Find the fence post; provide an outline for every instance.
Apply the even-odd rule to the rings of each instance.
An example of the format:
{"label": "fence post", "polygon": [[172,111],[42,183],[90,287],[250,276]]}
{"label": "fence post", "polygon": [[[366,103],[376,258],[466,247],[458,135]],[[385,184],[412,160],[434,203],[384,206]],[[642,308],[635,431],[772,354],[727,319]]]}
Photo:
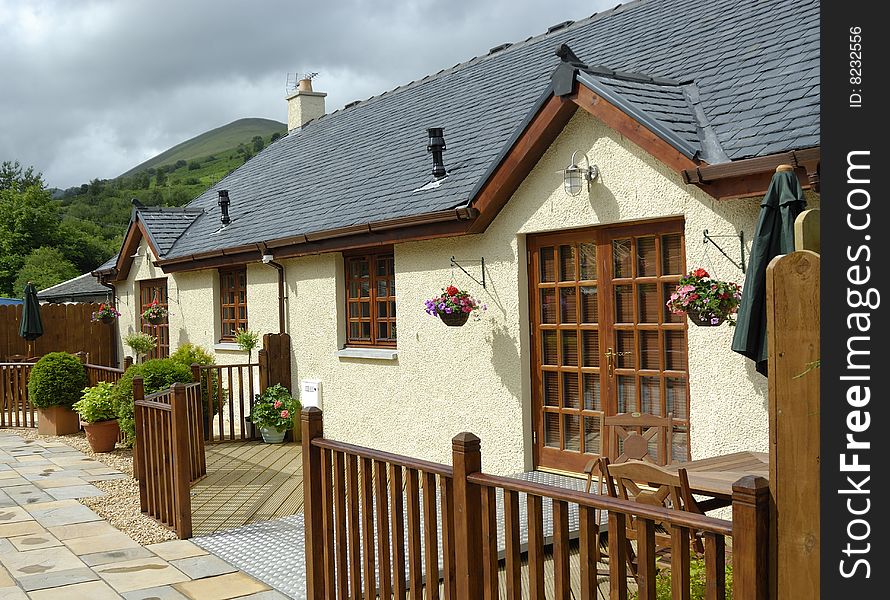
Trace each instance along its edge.
{"label": "fence post", "polygon": [[190,488],[191,474],[189,448],[188,411],[185,386],[181,383],[174,383],[171,387],[172,394],[171,403],[171,418],[173,457],[174,510],[175,514],[174,519],[177,536],[181,539],[189,539],[192,535],[192,522],[190,496]]}
{"label": "fence post", "polygon": [[124,357],[124,360],[123,367],[125,371],[130,367],[133,365],[133,357],[132,357],[128,355]]}
{"label": "fence post", "polygon": [[268,354],[265,349],[260,349],[258,352],[259,374],[260,382],[260,393],[264,392],[269,385],[269,375],[268,371],[269,367]]}
{"label": "fence post", "polygon": [[147,491],[144,468],[145,469],[143,456],[145,439],[143,429],[144,420],[143,417],[143,407],[139,404],[144,398],[144,385],[142,377],[134,377],[133,383],[135,435],[133,455],[134,461],[134,476],[138,482],[140,501],[140,508],[142,512],[148,511],[147,500]]}
{"label": "fence post", "polygon": [[[311,600],[323,600],[325,596],[325,573],[324,552],[325,536],[322,500],[323,496],[322,481],[322,450],[311,443],[313,439],[323,438],[323,413],[318,407],[308,407],[301,411],[303,483],[304,491],[305,550],[307,597]],[[352,565],[357,570],[361,565]]]}
{"label": "fence post", "polygon": [[770,506],[769,483],[765,478],[748,475],[733,483],[732,510],[733,529],[732,552],[733,574],[733,599],[738,600],[768,600],[771,583],[769,579],[769,514]]}
{"label": "fence post", "polygon": [[463,432],[456,435],[452,441],[452,451],[455,533],[455,578],[457,597],[466,600],[482,599],[482,542],[481,535],[482,517],[481,490],[478,486],[467,481],[467,475],[481,471],[480,438],[471,433]]}

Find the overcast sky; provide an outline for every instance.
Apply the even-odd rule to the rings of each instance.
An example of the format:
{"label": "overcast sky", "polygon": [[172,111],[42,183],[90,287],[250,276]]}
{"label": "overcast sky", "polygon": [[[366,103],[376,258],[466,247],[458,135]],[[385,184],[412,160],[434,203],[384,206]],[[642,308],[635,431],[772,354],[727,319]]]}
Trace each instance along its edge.
{"label": "overcast sky", "polygon": [[543,33],[548,26],[570,19],[577,20],[616,5],[617,1],[589,0],[583,4],[525,0],[307,1],[154,0],[150,1],[70,0],[44,1],[0,0],[0,160],[17,160],[42,172],[49,186],[65,188],[97,178],[112,178],[181,141],[243,117],[264,117],[286,122],[285,92],[288,73],[319,72],[313,87],[328,93],[327,108],[330,112],[353,100],[363,99],[487,52],[493,46]]}

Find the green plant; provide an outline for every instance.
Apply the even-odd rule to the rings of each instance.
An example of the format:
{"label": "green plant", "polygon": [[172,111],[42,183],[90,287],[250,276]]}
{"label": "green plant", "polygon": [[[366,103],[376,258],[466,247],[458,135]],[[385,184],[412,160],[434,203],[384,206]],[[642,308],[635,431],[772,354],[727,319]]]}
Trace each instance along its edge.
{"label": "green plant", "polygon": [[[690,564],[690,600],[704,600],[706,587],[706,570],[704,557],[691,553]],[[672,600],[671,575],[670,569],[666,567],[658,567],[656,578],[656,600]],[[725,564],[725,578],[726,600],[732,600],[732,564]],[[629,594],[629,599],[634,600],[638,599],[638,594],[634,592]]]}
{"label": "green plant", "polygon": [[299,401],[293,398],[289,391],[281,383],[267,388],[262,394],[257,394],[255,403],[248,418],[252,423],[258,427],[272,428],[281,431],[292,428],[297,414],[301,407]]}
{"label": "green plant", "polygon": [[154,299],[146,310],[142,311],[142,317],[144,320],[161,319],[168,315],[168,309],[160,304],[158,300]]}
{"label": "green plant", "polygon": [[82,391],[88,384],[88,379],[83,365],[77,357],[65,352],[53,352],[45,355],[35,363],[30,372],[28,384],[29,402],[39,408],[47,408],[53,406],[71,406],[80,398]]}
{"label": "green plant", "polygon": [[174,383],[189,383],[193,381],[190,367],[168,358],[166,359],[152,359],[140,364],[132,365],[115,385],[112,392],[115,410],[118,417],[121,430],[126,434],[126,444],[131,447],[135,439],[135,432],[133,386],[133,379],[138,376],[143,377],[143,385],[145,394],[151,394],[168,388]]}
{"label": "green plant", "polygon": [[254,348],[256,348],[259,342],[259,334],[242,328],[235,333],[234,340],[240,349],[248,352],[248,362],[250,362],[251,353]]}
{"label": "green plant", "polygon": [[[214,365],[214,357],[202,346],[189,343],[183,343],[174,353],[170,355],[170,359],[190,367],[194,364],[203,365]],[[202,400],[201,405],[203,410],[207,402],[207,396],[208,390],[211,397],[211,402],[214,414],[218,413],[220,408],[218,399],[220,392],[218,384],[218,372],[215,370],[204,370],[201,372]]]}
{"label": "green plant", "polygon": [[73,408],[80,416],[81,421],[88,423],[94,423],[116,419],[117,415],[115,409],[112,392],[113,388],[113,384],[109,382],[101,382],[93,387],[88,387],[84,389],[80,400],[73,404]]}
{"label": "green plant", "polygon": [[127,335],[123,338],[123,343],[132,349],[138,358],[139,356],[147,354],[156,347],[157,341],[156,337],[140,331],[141,332],[134,332]]}

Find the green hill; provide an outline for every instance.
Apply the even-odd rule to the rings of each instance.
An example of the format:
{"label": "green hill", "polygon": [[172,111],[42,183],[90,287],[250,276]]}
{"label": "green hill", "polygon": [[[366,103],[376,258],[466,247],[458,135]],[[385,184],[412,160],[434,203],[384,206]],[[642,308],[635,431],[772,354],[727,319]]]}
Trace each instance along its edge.
{"label": "green hill", "polygon": [[267,139],[275,133],[284,134],[286,130],[286,124],[272,120],[259,118],[244,118],[208,131],[181,143],[123,173],[120,177],[128,177],[140,172],[166,164],[173,164],[181,160],[187,161],[222,153],[237,146],[241,143],[248,143],[255,135]]}

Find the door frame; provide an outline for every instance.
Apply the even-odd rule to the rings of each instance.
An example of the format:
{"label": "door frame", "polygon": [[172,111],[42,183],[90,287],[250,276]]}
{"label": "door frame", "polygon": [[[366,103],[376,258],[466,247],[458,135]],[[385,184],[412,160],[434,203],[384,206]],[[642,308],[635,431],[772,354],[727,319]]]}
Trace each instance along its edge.
{"label": "door frame", "polygon": [[[543,440],[536,440],[537,435],[544,435],[543,424],[543,400],[541,392],[541,384],[538,341],[536,335],[536,297],[538,276],[535,270],[536,262],[532,253],[543,246],[552,245],[557,248],[567,236],[579,236],[589,231],[599,244],[603,235],[609,235],[611,229],[628,236],[637,236],[663,233],[662,229],[679,229],[683,236],[682,275],[686,268],[685,215],[679,214],[547,231],[526,234],[525,239],[528,305],[528,336],[531,394],[530,411],[532,458],[532,468],[571,473],[578,472],[555,467],[540,467],[540,450],[543,446]],[[691,423],[689,385],[689,364],[688,321],[684,321],[686,362],[687,446],[687,461],[691,452]],[[600,389],[604,414],[617,414],[617,396],[611,392],[612,382],[607,378],[600,378]],[[601,455],[613,456],[613,436],[606,433],[601,424]],[[612,255],[598,252],[596,258],[599,274],[612,271],[606,260]],[[616,333],[613,326],[606,335],[600,335],[600,350],[601,356],[608,338]],[[607,293],[599,298],[600,308],[611,306],[614,301]]]}

